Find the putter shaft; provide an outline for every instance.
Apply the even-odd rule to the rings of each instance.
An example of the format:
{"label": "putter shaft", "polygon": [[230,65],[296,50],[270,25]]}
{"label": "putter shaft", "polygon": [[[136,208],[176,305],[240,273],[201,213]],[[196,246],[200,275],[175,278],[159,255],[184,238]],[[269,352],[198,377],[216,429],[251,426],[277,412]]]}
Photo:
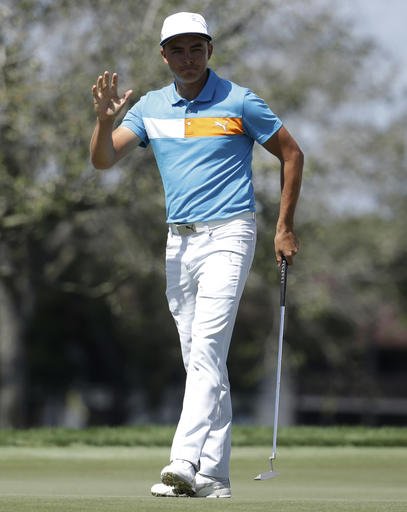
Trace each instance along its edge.
{"label": "putter shaft", "polygon": [[276,375],[275,405],[274,410],[273,437],[272,455],[269,458],[271,470],[267,472],[261,473],[254,480],[263,480],[275,477],[279,474],[273,470],[273,461],[275,460],[277,453],[277,443],[278,421],[279,409],[281,376],[282,360],[282,354],[284,333],[285,311],[286,284],[287,282],[287,262],[285,258],[283,258],[280,270],[280,319],[278,343],[277,368]]}

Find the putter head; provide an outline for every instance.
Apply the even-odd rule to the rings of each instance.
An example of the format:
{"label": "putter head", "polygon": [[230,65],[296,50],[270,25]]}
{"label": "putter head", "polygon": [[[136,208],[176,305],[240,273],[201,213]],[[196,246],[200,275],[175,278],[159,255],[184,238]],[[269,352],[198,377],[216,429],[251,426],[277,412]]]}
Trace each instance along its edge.
{"label": "putter head", "polygon": [[265,480],[273,478],[279,475],[279,473],[273,470],[273,461],[275,457],[275,453],[273,453],[273,454],[269,459],[271,468],[270,471],[266,471],[268,472],[261,473],[254,478],[254,480]]}
{"label": "putter head", "polygon": [[279,475],[279,473],[275,471],[272,470],[267,472],[261,473],[254,478],[254,480],[265,480],[273,478]]}

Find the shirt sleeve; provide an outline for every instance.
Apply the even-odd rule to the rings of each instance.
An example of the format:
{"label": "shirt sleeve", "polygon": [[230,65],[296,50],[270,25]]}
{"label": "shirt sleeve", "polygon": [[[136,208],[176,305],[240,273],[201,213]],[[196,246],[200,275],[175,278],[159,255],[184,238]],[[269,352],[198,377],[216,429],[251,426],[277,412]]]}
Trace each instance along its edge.
{"label": "shirt sleeve", "polygon": [[268,105],[259,97],[251,91],[249,89],[244,97],[243,112],[243,125],[246,133],[260,144],[263,144],[282,127],[282,122],[272,111]]}
{"label": "shirt sleeve", "polygon": [[140,146],[145,147],[149,144],[149,139],[144,125],[142,113],[142,109],[145,97],[142,97],[132,108],[128,110],[122,121],[121,126],[127,127],[131,130],[141,139]]}

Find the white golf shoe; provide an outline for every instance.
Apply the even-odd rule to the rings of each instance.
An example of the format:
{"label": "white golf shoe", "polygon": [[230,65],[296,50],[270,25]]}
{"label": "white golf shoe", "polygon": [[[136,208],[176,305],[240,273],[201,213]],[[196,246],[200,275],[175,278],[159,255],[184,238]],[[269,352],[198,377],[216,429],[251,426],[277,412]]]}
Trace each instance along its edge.
{"label": "white golf shoe", "polygon": [[194,495],[196,497],[209,498],[231,498],[231,491],[230,484],[229,480],[223,480],[217,479],[213,477],[208,476],[197,473],[195,480],[195,489],[196,491]]}
{"label": "white golf shoe", "polygon": [[153,496],[160,497],[190,497],[186,494],[179,494],[173,486],[169,486],[162,483],[156,483],[158,484],[154,484],[151,488],[151,493]]}
{"label": "white golf shoe", "polygon": [[199,474],[196,475],[195,483],[196,493],[188,493],[180,492],[176,487],[160,483],[154,484],[151,488],[152,495],[158,497],[169,497],[186,498],[190,497],[203,498],[231,498],[230,482],[227,480],[218,480],[215,478]]}
{"label": "white golf shoe", "polygon": [[190,462],[180,459],[176,459],[163,468],[161,472],[161,482],[167,486],[172,487],[175,493],[179,494],[185,494],[189,496],[194,495],[195,491],[195,487],[194,485],[196,470],[194,466]]}

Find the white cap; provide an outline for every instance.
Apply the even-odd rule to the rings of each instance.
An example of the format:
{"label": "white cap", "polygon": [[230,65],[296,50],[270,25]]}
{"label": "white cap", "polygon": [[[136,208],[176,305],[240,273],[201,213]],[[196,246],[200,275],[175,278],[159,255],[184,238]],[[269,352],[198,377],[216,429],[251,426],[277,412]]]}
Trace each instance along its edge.
{"label": "white cap", "polygon": [[171,39],[176,36],[184,34],[195,34],[203,37],[209,41],[212,39],[208,32],[207,24],[203,16],[196,13],[184,12],[180,12],[175,14],[168,16],[164,21],[161,33],[161,40],[160,45],[163,46]]}

